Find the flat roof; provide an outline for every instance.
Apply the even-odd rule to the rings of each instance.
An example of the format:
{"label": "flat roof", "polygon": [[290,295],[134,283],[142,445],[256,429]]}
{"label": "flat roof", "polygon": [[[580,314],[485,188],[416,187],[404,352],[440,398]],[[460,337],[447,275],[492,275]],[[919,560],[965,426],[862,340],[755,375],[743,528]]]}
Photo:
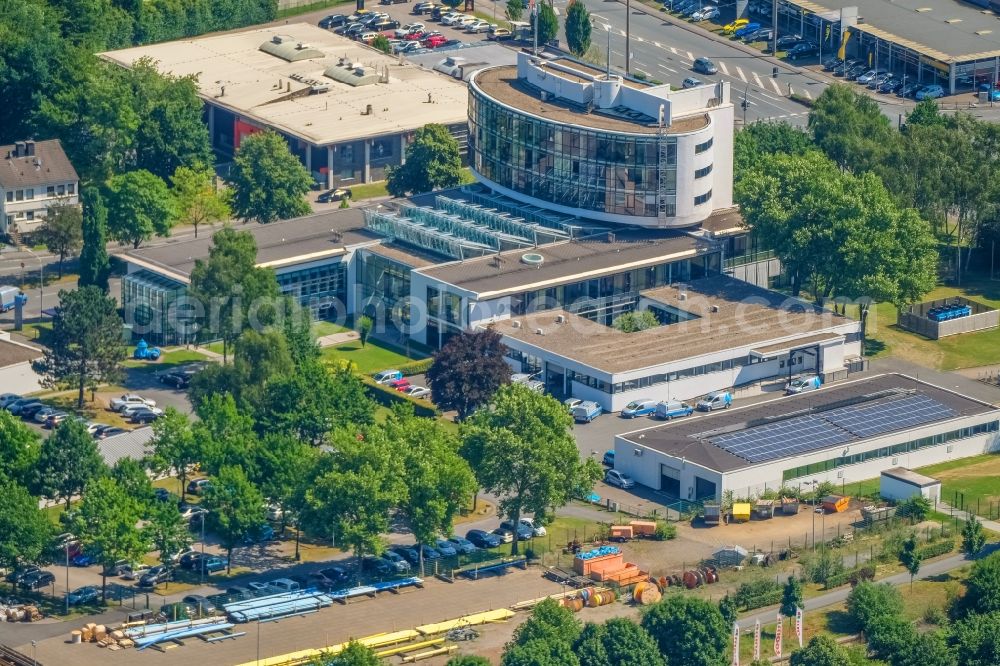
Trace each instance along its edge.
{"label": "flat roof", "polygon": [[887,476],[920,488],[940,485],[941,481],[928,476],[923,475],[903,467],[897,467],[880,472],[882,476]]}
{"label": "flat roof", "polygon": [[34,360],[40,358],[43,354],[41,351],[33,347],[3,339],[0,339],[0,368],[2,368]]}
{"label": "flat roof", "polygon": [[[759,428],[780,426],[782,421],[807,417],[822,419],[824,413],[830,414],[847,406],[852,407],[885,399],[885,395],[894,393],[917,397],[939,404],[948,416],[919,422],[920,427],[954,418],[1000,411],[989,405],[901,374],[883,374],[792,396],[783,397],[746,407],[709,413],[704,416],[673,421],[666,424],[620,435],[626,441],[721,472],[728,472],[752,466],[756,464],[713,443],[710,438],[718,441],[719,436],[743,433]],[[877,436],[913,429],[914,425],[882,429]],[[798,452],[766,461],[771,463],[796,457]],[[847,439],[851,444],[866,439],[855,435]],[[842,448],[844,443],[840,442],[828,448]]]}
{"label": "flat roof", "polygon": [[[591,278],[669,260],[696,256],[713,247],[709,242],[690,235],[677,232],[623,232],[591,238],[555,243],[533,248],[507,251],[502,253],[455,262],[419,271],[429,277],[478,294],[483,299]],[[540,265],[530,265],[520,259],[526,253],[539,254],[543,258]]]}
{"label": "flat roof", "polygon": [[[362,208],[339,209],[267,224],[234,225],[233,229],[251,232],[257,244],[258,265],[279,268],[344,253],[347,247],[380,241],[385,238],[365,228]],[[126,251],[122,256],[125,260],[186,283],[197,260],[208,258],[213,236],[208,234],[198,238],[166,243],[162,245]]]}
{"label": "flat roof", "polygon": [[701,223],[700,228],[705,231],[709,232],[713,237],[721,237],[743,233],[748,233],[749,229],[745,225],[743,217],[738,207],[715,210],[708,218]]}
{"label": "flat roof", "polygon": [[[306,23],[295,23],[137,47],[100,54],[107,60],[128,67],[144,56],[153,59],[161,72],[196,76],[200,94],[207,102],[318,145],[322,145],[411,131],[430,123],[455,124],[467,122],[467,89],[461,82]],[[338,65],[341,57],[364,67],[366,72],[388,75],[388,83],[352,86],[323,75],[327,68]],[[296,44],[305,44],[324,56],[291,61],[260,51],[260,47],[277,37],[288,37]],[[328,87],[328,93],[310,94],[314,80]],[[371,114],[364,113],[370,104]]]}
{"label": "flat roof", "polygon": [[[474,82],[486,95],[502,103],[538,117],[558,123],[564,123],[605,130],[644,134],[657,134],[659,130],[656,121],[632,121],[623,116],[615,116],[595,110],[588,112],[586,108],[558,97],[549,97],[544,102],[538,88],[518,77],[516,66],[501,66],[480,71],[476,74]],[[694,132],[707,126],[711,120],[706,112],[673,120],[666,132],[673,134]],[[571,74],[553,69],[553,75],[571,78]]]}
{"label": "flat roof", "polygon": [[993,57],[1000,54],[1000,26],[994,13],[988,9],[951,0],[810,0],[786,0],[791,4],[815,14],[834,14],[827,19],[832,21],[843,8],[857,6],[860,23],[849,30],[859,30],[906,47],[942,62],[958,62]]}
{"label": "flat roof", "polygon": [[[640,369],[760,342],[768,342],[784,338],[793,341],[807,338],[818,331],[853,322],[849,318],[727,276],[722,275],[640,292],[641,296],[667,307],[695,315],[693,319],[632,333],[625,333],[562,310],[545,311],[493,324],[494,328],[505,336],[558,355],[568,357],[607,373],[617,373]],[[520,328],[514,328],[514,321],[519,321]]]}

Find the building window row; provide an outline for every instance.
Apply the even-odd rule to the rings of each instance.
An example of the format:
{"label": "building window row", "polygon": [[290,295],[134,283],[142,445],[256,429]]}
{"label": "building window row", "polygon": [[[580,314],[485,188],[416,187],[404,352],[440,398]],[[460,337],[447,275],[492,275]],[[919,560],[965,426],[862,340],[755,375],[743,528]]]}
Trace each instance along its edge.
{"label": "building window row", "polygon": [[612,384],[597,378],[573,371],[567,371],[570,379],[586,386],[611,394],[626,392],[692,377],[732,370],[741,367],[750,363],[747,357],[738,357],[666,373],[659,373]]}
{"label": "building window row", "polygon": [[712,190],[699,195],[694,198],[694,205],[699,206],[704,203],[708,203],[712,196]]}
{"label": "building window row", "polygon": [[[6,192],[5,197],[7,202],[23,201],[28,200],[35,200],[35,188],[25,188],[27,189],[10,190]],[[76,186],[74,182],[69,184],[53,185],[47,186],[46,191],[46,197],[72,195],[76,194]]]}
{"label": "building window row", "polygon": [[713,138],[709,138],[708,140],[702,143],[695,146],[695,154],[699,154],[703,153],[712,148],[714,140]]}
{"label": "building window row", "polygon": [[709,164],[708,166],[702,168],[695,171],[695,179],[699,179],[704,177],[710,174],[713,169],[713,165]]}
{"label": "building window row", "polygon": [[860,453],[836,457],[813,463],[784,470],[783,475],[783,481],[805,477],[833,470],[840,467],[862,463],[870,460],[890,457],[953,441],[1000,430],[1000,421],[993,421],[952,431],[905,442]]}

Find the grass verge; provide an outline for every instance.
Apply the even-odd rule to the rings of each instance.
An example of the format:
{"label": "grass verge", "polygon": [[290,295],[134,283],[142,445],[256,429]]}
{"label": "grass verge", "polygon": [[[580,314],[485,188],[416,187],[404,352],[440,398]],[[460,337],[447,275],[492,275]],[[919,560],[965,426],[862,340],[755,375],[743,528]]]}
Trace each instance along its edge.
{"label": "grass verge", "polygon": [[408,354],[405,350],[398,350],[376,340],[369,340],[366,345],[362,346],[359,340],[332,347],[325,348],[322,352],[323,357],[330,360],[345,360],[353,362],[360,374],[370,374],[404,364],[411,360],[421,360],[428,356],[411,348]]}

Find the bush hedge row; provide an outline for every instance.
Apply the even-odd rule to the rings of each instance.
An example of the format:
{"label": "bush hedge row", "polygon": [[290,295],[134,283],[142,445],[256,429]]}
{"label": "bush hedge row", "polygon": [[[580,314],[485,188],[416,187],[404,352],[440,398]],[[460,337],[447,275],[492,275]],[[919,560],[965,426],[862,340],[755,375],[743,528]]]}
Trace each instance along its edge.
{"label": "bush hedge row", "polygon": [[741,610],[750,610],[780,603],[782,598],[783,588],[779,583],[770,579],[762,579],[741,584],[734,596],[734,601]]}
{"label": "bush hedge row", "polygon": [[371,398],[380,404],[389,407],[398,403],[408,403],[413,406],[415,415],[425,417],[437,417],[442,413],[425,399],[413,398],[387,386],[377,384],[374,379],[362,374],[361,379],[367,388]]}

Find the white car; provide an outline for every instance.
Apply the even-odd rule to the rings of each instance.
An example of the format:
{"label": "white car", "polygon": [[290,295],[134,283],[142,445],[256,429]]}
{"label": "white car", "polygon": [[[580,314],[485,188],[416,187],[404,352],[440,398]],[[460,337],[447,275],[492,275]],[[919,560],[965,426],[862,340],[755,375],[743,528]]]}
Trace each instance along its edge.
{"label": "white car", "polygon": [[120,411],[123,416],[129,418],[139,411],[149,411],[159,416],[163,415],[163,410],[151,405],[148,405],[144,403],[132,403],[124,406]]}
{"label": "white car", "polygon": [[634,480],[630,477],[622,472],[613,469],[607,471],[604,479],[607,484],[619,487],[625,489],[631,488],[635,486]]}
{"label": "white car", "polygon": [[133,565],[127,565],[122,569],[121,578],[127,580],[139,580],[144,573],[150,569],[150,566],[146,564],[137,564]]}
{"label": "white car", "polygon": [[545,527],[531,518],[523,517],[518,522],[523,526],[532,530],[533,536],[538,537],[547,536],[547,531]]}
{"label": "white car", "polygon": [[401,39],[412,33],[421,32],[425,30],[425,24],[418,22],[414,22],[405,25],[395,30],[394,33],[395,37]]}
{"label": "white car", "polygon": [[431,393],[430,389],[425,387],[412,385],[404,389],[403,393],[413,398],[428,397]]}
{"label": "white car", "polygon": [[459,27],[463,29],[474,23],[476,23],[482,20],[477,17],[469,15],[464,15],[453,23],[454,26]]}
{"label": "white car", "polygon": [[282,520],[284,516],[284,511],[279,505],[275,504],[270,504],[266,506],[267,510],[267,520],[274,522]]}
{"label": "white car", "polygon": [[146,399],[136,394],[125,394],[118,398],[111,400],[109,405],[111,410],[117,412],[121,412],[127,405],[141,405],[151,407],[156,407],[156,402],[150,399]]}
{"label": "white car", "polygon": [[489,31],[495,26],[484,20],[480,20],[469,24],[465,28],[466,32],[475,34]]}
{"label": "white car", "polygon": [[111,427],[106,424],[99,423],[95,423],[97,422],[88,424],[87,429],[88,434],[93,435],[99,428],[106,427]]}
{"label": "white car", "polygon": [[545,384],[541,381],[534,380],[526,383],[526,387],[530,390],[537,393],[545,393]]}
{"label": "white car", "polygon": [[457,12],[449,12],[441,16],[441,23],[444,25],[452,25],[458,19],[462,18],[464,14]]}
{"label": "white car", "polygon": [[696,21],[703,21],[718,18],[720,15],[720,11],[718,7],[708,6],[697,12],[691,17]]}

